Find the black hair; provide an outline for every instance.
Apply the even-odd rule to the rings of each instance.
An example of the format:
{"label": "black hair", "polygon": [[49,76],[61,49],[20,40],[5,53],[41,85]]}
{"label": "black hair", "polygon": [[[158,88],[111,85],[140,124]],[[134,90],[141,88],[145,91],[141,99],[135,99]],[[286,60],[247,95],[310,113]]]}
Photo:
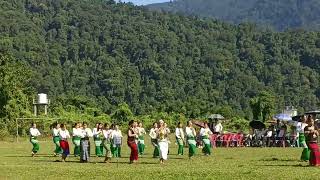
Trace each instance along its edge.
{"label": "black hair", "polygon": [[135,121],[136,120],[130,120],[129,122],[129,126],[132,126]]}

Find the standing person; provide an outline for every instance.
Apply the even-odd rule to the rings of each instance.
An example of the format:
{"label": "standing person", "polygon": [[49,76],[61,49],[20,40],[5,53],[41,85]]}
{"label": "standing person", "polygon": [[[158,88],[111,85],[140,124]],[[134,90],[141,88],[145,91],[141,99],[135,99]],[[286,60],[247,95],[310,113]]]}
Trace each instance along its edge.
{"label": "standing person", "polygon": [[100,123],[98,123],[97,128],[94,128],[93,133],[94,140],[95,146],[95,152],[96,156],[100,157],[103,156],[103,142],[102,144],[103,136],[103,125]]}
{"label": "standing person", "polygon": [[123,138],[121,130],[120,130],[118,125],[115,125],[115,127],[113,131],[112,132],[111,136],[113,140],[112,142],[113,150],[113,157],[121,157],[121,152],[122,138]]}
{"label": "standing person", "polygon": [[138,148],[136,142],[136,138],[138,138],[138,134],[136,134],[134,129],[136,128],[137,124],[134,120],[131,120],[129,123],[128,133],[126,134],[128,134],[127,143],[131,150],[130,159],[130,164],[135,163],[137,162],[138,158]]}
{"label": "standing person", "polygon": [[305,127],[304,132],[306,140],[307,143],[310,150],[310,157],[309,162],[310,166],[320,166],[320,155],[319,148],[317,142],[319,134],[318,129],[315,125],[314,122],[314,118],[313,120],[312,116],[309,116],[307,122],[308,126]]}
{"label": "standing person", "polygon": [[183,153],[184,149],[184,137],[183,126],[181,122],[179,122],[176,129],[175,133],[176,139],[178,146],[178,155],[183,155],[184,151]]}
{"label": "standing person", "polygon": [[72,131],[72,141],[74,145],[74,155],[75,157],[80,156],[80,144],[82,132],[81,126],[83,126],[79,123],[75,123],[73,128]]}
{"label": "standing person", "polygon": [[36,125],[36,123],[31,123],[31,128],[29,129],[30,135],[30,141],[33,146],[32,153],[32,157],[36,155],[35,154],[39,151],[40,148],[39,143],[37,139],[37,137],[41,135],[41,134],[37,128]]}
{"label": "standing person", "polygon": [[158,141],[157,136],[158,126],[156,122],[154,124],[153,122],[153,127],[150,131],[149,135],[151,138],[151,142],[154,147],[153,156],[153,158],[155,158],[159,157],[159,152]]}
{"label": "standing person", "polygon": [[167,137],[168,135],[168,131],[163,120],[159,120],[159,128],[157,132],[158,142],[158,144],[160,152],[160,163],[163,164],[165,160],[167,160],[169,145]]}
{"label": "standing person", "polygon": [[60,124],[56,122],[51,126],[53,127],[52,130],[53,141],[55,145],[54,156],[56,156],[60,154],[62,154],[62,150],[60,146],[60,137],[58,133],[59,133],[60,128]]}
{"label": "standing person", "polygon": [[215,133],[220,134],[224,133],[223,132],[223,127],[220,120],[219,120],[217,124],[215,125],[214,129]]}
{"label": "standing person", "polygon": [[60,138],[60,147],[61,147],[63,151],[62,156],[62,162],[66,162],[65,161],[67,157],[70,153],[69,148],[68,138],[70,138],[70,136],[69,132],[66,128],[65,124],[61,124],[61,128],[58,133]]}
{"label": "standing person", "polygon": [[80,162],[85,163],[83,162],[88,162],[90,157],[90,145],[89,138],[93,136],[91,129],[89,128],[88,127],[87,123],[84,122],[83,125],[81,132],[80,150]]}
{"label": "standing person", "polygon": [[306,126],[307,128],[308,124],[306,123],[307,119],[307,116],[303,115],[302,117],[301,115],[301,122],[296,123],[297,132],[299,133],[299,142],[301,147],[302,145],[303,149],[303,150],[300,157],[301,161],[308,161],[310,157],[310,151],[306,142],[306,137],[305,139],[304,130]]}
{"label": "standing person", "polygon": [[200,135],[204,144],[203,150],[204,154],[208,156],[209,155],[211,154],[211,143],[209,137],[209,136],[213,134],[209,127],[207,122],[205,122],[203,128],[201,128],[200,133]]}
{"label": "standing person", "polygon": [[104,138],[103,141],[103,145],[106,151],[105,158],[104,162],[108,162],[110,161],[112,156],[111,151],[111,135],[112,131],[109,126],[109,124],[105,123],[107,124],[104,124],[103,134]]}
{"label": "standing person", "polygon": [[193,127],[192,121],[190,119],[187,123],[186,132],[187,140],[189,148],[189,157],[190,159],[195,155],[196,151],[196,142],[195,140],[196,136],[196,132],[194,128]]}
{"label": "standing person", "polygon": [[144,140],[144,136],[146,133],[145,128],[144,130],[143,125],[141,121],[138,126],[138,136],[139,134],[138,141],[138,146],[139,154],[142,155],[144,154],[145,144]]}
{"label": "standing person", "polygon": [[[167,123],[164,123],[164,127],[167,132],[167,141],[169,145],[171,142],[169,138],[169,135],[171,132],[167,125]],[[168,155],[170,153],[168,148]]]}

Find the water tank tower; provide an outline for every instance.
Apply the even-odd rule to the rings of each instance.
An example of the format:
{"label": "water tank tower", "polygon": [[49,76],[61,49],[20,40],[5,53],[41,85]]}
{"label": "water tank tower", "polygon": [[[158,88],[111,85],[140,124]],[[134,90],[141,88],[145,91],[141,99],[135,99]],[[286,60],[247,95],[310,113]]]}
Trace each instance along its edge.
{"label": "water tank tower", "polygon": [[34,111],[34,115],[37,116],[39,107],[43,106],[44,108],[44,114],[47,115],[48,105],[50,104],[50,100],[48,99],[47,94],[41,93],[39,93],[36,100],[34,99],[33,98]]}

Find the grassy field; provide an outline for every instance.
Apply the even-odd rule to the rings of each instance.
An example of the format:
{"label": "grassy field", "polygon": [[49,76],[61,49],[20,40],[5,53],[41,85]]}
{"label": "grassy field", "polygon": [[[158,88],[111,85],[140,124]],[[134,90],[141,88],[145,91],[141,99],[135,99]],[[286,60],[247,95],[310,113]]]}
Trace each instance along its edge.
{"label": "grassy field", "polygon": [[[151,158],[152,150],[152,146],[148,143],[146,149],[146,154],[140,158],[138,164],[128,164],[129,147],[123,145],[122,158],[114,159],[108,164],[102,163],[103,158],[92,157],[90,163],[84,164],[80,164],[78,158],[70,156],[65,163],[59,162],[54,162],[60,158],[51,156],[54,146],[51,140],[44,140],[40,141],[40,151],[37,157],[30,157],[31,145],[26,139],[17,143],[6,141],[0,142],[0,179],[28,179],[35,178],[40,179],[44,178],[49,179],[319,179],[320,172],[320,168],[312,167],[308,167],[308,163],[299,161],[299,156],[302,149],[296,148],[223,148],[213,149],[214,154],[208,157],[201,155],[199,148],[197,156],[190,160],[185,152],[185,156],[176,156],[177,147],[173,142],[170,146],[170,152],[169,159],[164,165],[160,165],[158,159]],[[95,147],[91,147],[93,152]],[[184,151],[187,152],[187,147]]]}

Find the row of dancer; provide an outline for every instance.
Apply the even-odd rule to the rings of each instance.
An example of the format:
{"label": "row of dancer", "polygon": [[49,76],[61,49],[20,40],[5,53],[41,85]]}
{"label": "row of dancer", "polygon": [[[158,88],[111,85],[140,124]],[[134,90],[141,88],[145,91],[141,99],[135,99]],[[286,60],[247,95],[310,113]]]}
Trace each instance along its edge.
{"label": "row of dancer", "polygon": [[[105,162],[108,162],[112,157],[120,157],[121,155],[122,134],[117,125],[112,125],[110,128],[108,124],[97,124],[95,129],[91,130],[86,123],[81,124],[77,122],[72,131],[72,141],[74,145],[74,156],[80,156],[80,162],[86,162],[89,160],[90,152],[90,143],[89,138],[93,137],[95,144],[95,151],[96,155],[101,157],[103,154],[104,149],[105,151]],[[153,156],[154,158],[160,157],[160,162],[163,163],[168,157],[170,140],[169,139],[169,135],[170,131],[163,120],[160,120],[159,123],[154,123],[149,135],[151,137],[151,141],[154,147]],[[136,121],[130,121],[127,136],[128,134],[127,143],[131,150],[130,163],[134,163],[138,160],[138,156],[143,154],[145,146],[144,143],[144,134],[146,134],[145,130],[142,126],[142,122],[138,124]],[[196,153],[196,131],[192,124],[192,121],[188,121],[186,126],[184,129],[182,123],[178,123],[175,133],[176,141],[178,145],[178,155],[183,155],[185,143],[187,143],[189,148],[189,158],[193,157]],[[62,153],[62,161],[65,161],[66,157],[70,154],[68,140],[71,137],[69,132],[64,124],[55,124],[53,130],[53,140],[56,145],[55,155]],[[200,130],[200,135],[204,144],[203,153],[207,155],[211,155],[211,147],[209,137],[212,133],[206,122],[205,127]],[[39,150],[39,145],[36,139],[40,134],[34,123],[30,129],[31,141],[33,145],[32,156]]]}

